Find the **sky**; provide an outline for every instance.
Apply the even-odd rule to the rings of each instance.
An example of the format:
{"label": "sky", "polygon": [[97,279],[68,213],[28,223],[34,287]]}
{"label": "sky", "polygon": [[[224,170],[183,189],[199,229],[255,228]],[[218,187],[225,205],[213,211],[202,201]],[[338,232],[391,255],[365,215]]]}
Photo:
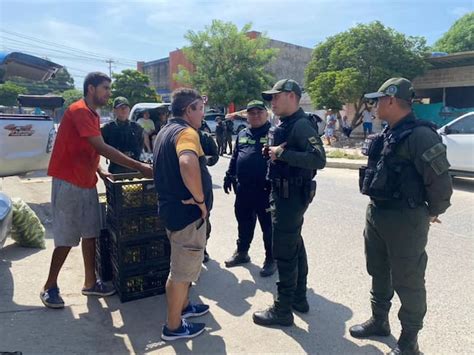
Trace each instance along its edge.
{"label": "sky", "polygon": [[331,0],[296,0],[292,1],[274,0],[195,0],[150,0],[146,1],[112,0],[79,1],[69,0],[0,0],[0,51],[19,51],[43,57],[65,66],[74,77],[76,87],[80,88],[86,73],[93,71],[102,71],[109,74],[109,59],[113,61],[111,69],[116,73],[127,68],[136,68],[136,61],[149,61],[167,57],[169,52],[186,45],[185,33],[190,30],[196,32],[204,30],[215,19],[234,23],[240,28],[247,23],[252,23],[252,30],[263,32],[270,38],[312,48],[330,36],[346,30],[359,23],[368,23],[377,20],[383,24],[407,35],[424,36],[429,46],[442,36],[458,18],[474,10],[474,0],[396,0],[392,1],[376,0],[355,0],[351,1]]}

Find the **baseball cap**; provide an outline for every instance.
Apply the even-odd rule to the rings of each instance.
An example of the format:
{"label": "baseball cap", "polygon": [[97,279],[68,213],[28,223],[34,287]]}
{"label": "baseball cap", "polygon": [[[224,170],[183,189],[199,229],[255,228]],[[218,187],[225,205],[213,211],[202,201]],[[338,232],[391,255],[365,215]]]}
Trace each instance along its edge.
{"label": "baseball cap", "polygon": [[247,105],[247,106],[246,110],[248,111],[254,108],[257,108],[262,110],[266,110],[266,108],[263,102],[259,100],[251,100]]}
{"label": "baseball cap", "polygon": [[262,94],[262,98],[267,101],[271,101],[272,99],[272,95],[275,94],[282,92],[293,92],[300,97],[302,96],[302,90],[300,86],[295,80],[289,79],[282,79],[275,84],[271,90],[263,91]]}
{"label": "baseball cap", "polygon": [[365,98],[370,99],[376,99],[381,97],[388,96],[394,97],[408,101],[411,101],[414,95],[414,91],[412,83],[408,79],[402,78],[391,78],[382,84],[382,85],[377,92],[369,93],[364,95]]}
{"label": "baseball cap", "polygon": [[113,103],[113,107],[114,109],[124,105],[126,105],[130,107],[129,101],[124,97],[118,97],[114,99]]}

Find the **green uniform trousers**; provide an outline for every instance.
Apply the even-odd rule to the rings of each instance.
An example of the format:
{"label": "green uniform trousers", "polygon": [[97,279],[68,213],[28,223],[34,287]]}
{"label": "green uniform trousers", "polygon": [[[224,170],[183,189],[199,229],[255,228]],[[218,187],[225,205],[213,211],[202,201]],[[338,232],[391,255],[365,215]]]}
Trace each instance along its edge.
{"label": "green uniform trousers", "polygon": [[391,304],[391,300],[395,291],[401,300],[401,307],[398,314],[403,329],[417,331],[423,327],[423,320],[427,308],[426,303],[425,272],[427,264],[427,255],[425,251],[429,226],[429,215],[426,206],[421,206],[414,208],[403,207],[395,208],[383,207],[376,206],[373,202],[368,205],[366,216],[366,224],[364,233],[367,270],[372,277],[371,301],[373,316],[387,317]]}
{"label": "green uniform trousers", "polygon": [[279,280],[276,285],[278,291],[275,303],[277,310],[284,312],[291,312],[291,302],[306,298],[307,280],[308,269],[307,256],[301,232],[304,219],[303,216],[309,204],[308,198],[304,194],[302,186],[290,185],[288,198],[281,197],[276,189],[272,188],[272,192],[270,200],[272,215],[273,237],[273,255],[277,263],[277,267],[279,275]]}

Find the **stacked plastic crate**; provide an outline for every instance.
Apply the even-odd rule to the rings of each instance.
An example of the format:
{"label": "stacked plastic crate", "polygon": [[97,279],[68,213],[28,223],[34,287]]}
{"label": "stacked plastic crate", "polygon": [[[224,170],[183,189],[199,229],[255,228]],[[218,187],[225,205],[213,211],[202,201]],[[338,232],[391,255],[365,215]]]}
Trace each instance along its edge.
{"label": "stacked plastic crate", "polygon": [[106,181],[107,209],[107,223],[109,235],[109,247],[112,266],[113,281],[122,302],[147,297],[165,292],[165,285],[169,272],[170,245],[162,222],[157,213],[157,198],[153,180],[140,178],[135,174],[120,174]]}
{"label": "stacked plastic crate", "polygon": [[110,258],[109,235],[108,228],[107,230],[106,215],[107,206],[106,203],[106,198],[105,194],[99,194],[99,201],[100,231],[100,236],[96,240],[96,272],[98,277],[103,281],[108,281],[112,280],[112,266]]}

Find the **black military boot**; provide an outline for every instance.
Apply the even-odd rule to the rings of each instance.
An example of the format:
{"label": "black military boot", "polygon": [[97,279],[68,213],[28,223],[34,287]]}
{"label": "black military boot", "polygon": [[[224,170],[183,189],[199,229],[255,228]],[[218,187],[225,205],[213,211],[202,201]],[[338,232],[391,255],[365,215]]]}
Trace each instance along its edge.
{"label": "black military boot", "polygon": [[303,313],[308,313],[309,311],[309,304],[306,298],[301,298],[299,299],[294,299],[293,303],[292,304],[292,309],[298,312]]}
{"label": "black military boot", "polygon": [[352,337],[359,338],[366,338],[372,336],[389,336],[391,332],[389,323],[388,318],[383,317],[377,318],[372,317],[364,323],[358,325],[352,326],[349,330]]}
{"label": "black military boot", "polygon": [[276,263],[274,259],[270,259],[266,258],[263,265],[262,269],[260,271],[260,276],[264,277],[268,277],[272,275],[276,272],[277,268],[277,267]]}
{"label": "black military boot", "polygon": [[231,267],[250,262],[250,258],[247,252],[242,252],[236,251],[232,256],[232,257],[225,261],[225,266],[227,267]]}
{"label": "black military boot", "polygon": [[253,319],[254,323],[259,325],[266,326],[278,325],[285,326],[289,326],[293,325],[294,321],[293,315],[291,311],[283,312],[276,309],[275,306],[272,306],[267,309],[262,311],[258,311],[253,314]]}
{"label": "black military boot", "polygon": [[402,329],[402,331],[396,347],[391,350],[387,355],[417,355],[421,354],[418,344],[417,340],[417,336],[418,332],[416,331],[406,331]]}

